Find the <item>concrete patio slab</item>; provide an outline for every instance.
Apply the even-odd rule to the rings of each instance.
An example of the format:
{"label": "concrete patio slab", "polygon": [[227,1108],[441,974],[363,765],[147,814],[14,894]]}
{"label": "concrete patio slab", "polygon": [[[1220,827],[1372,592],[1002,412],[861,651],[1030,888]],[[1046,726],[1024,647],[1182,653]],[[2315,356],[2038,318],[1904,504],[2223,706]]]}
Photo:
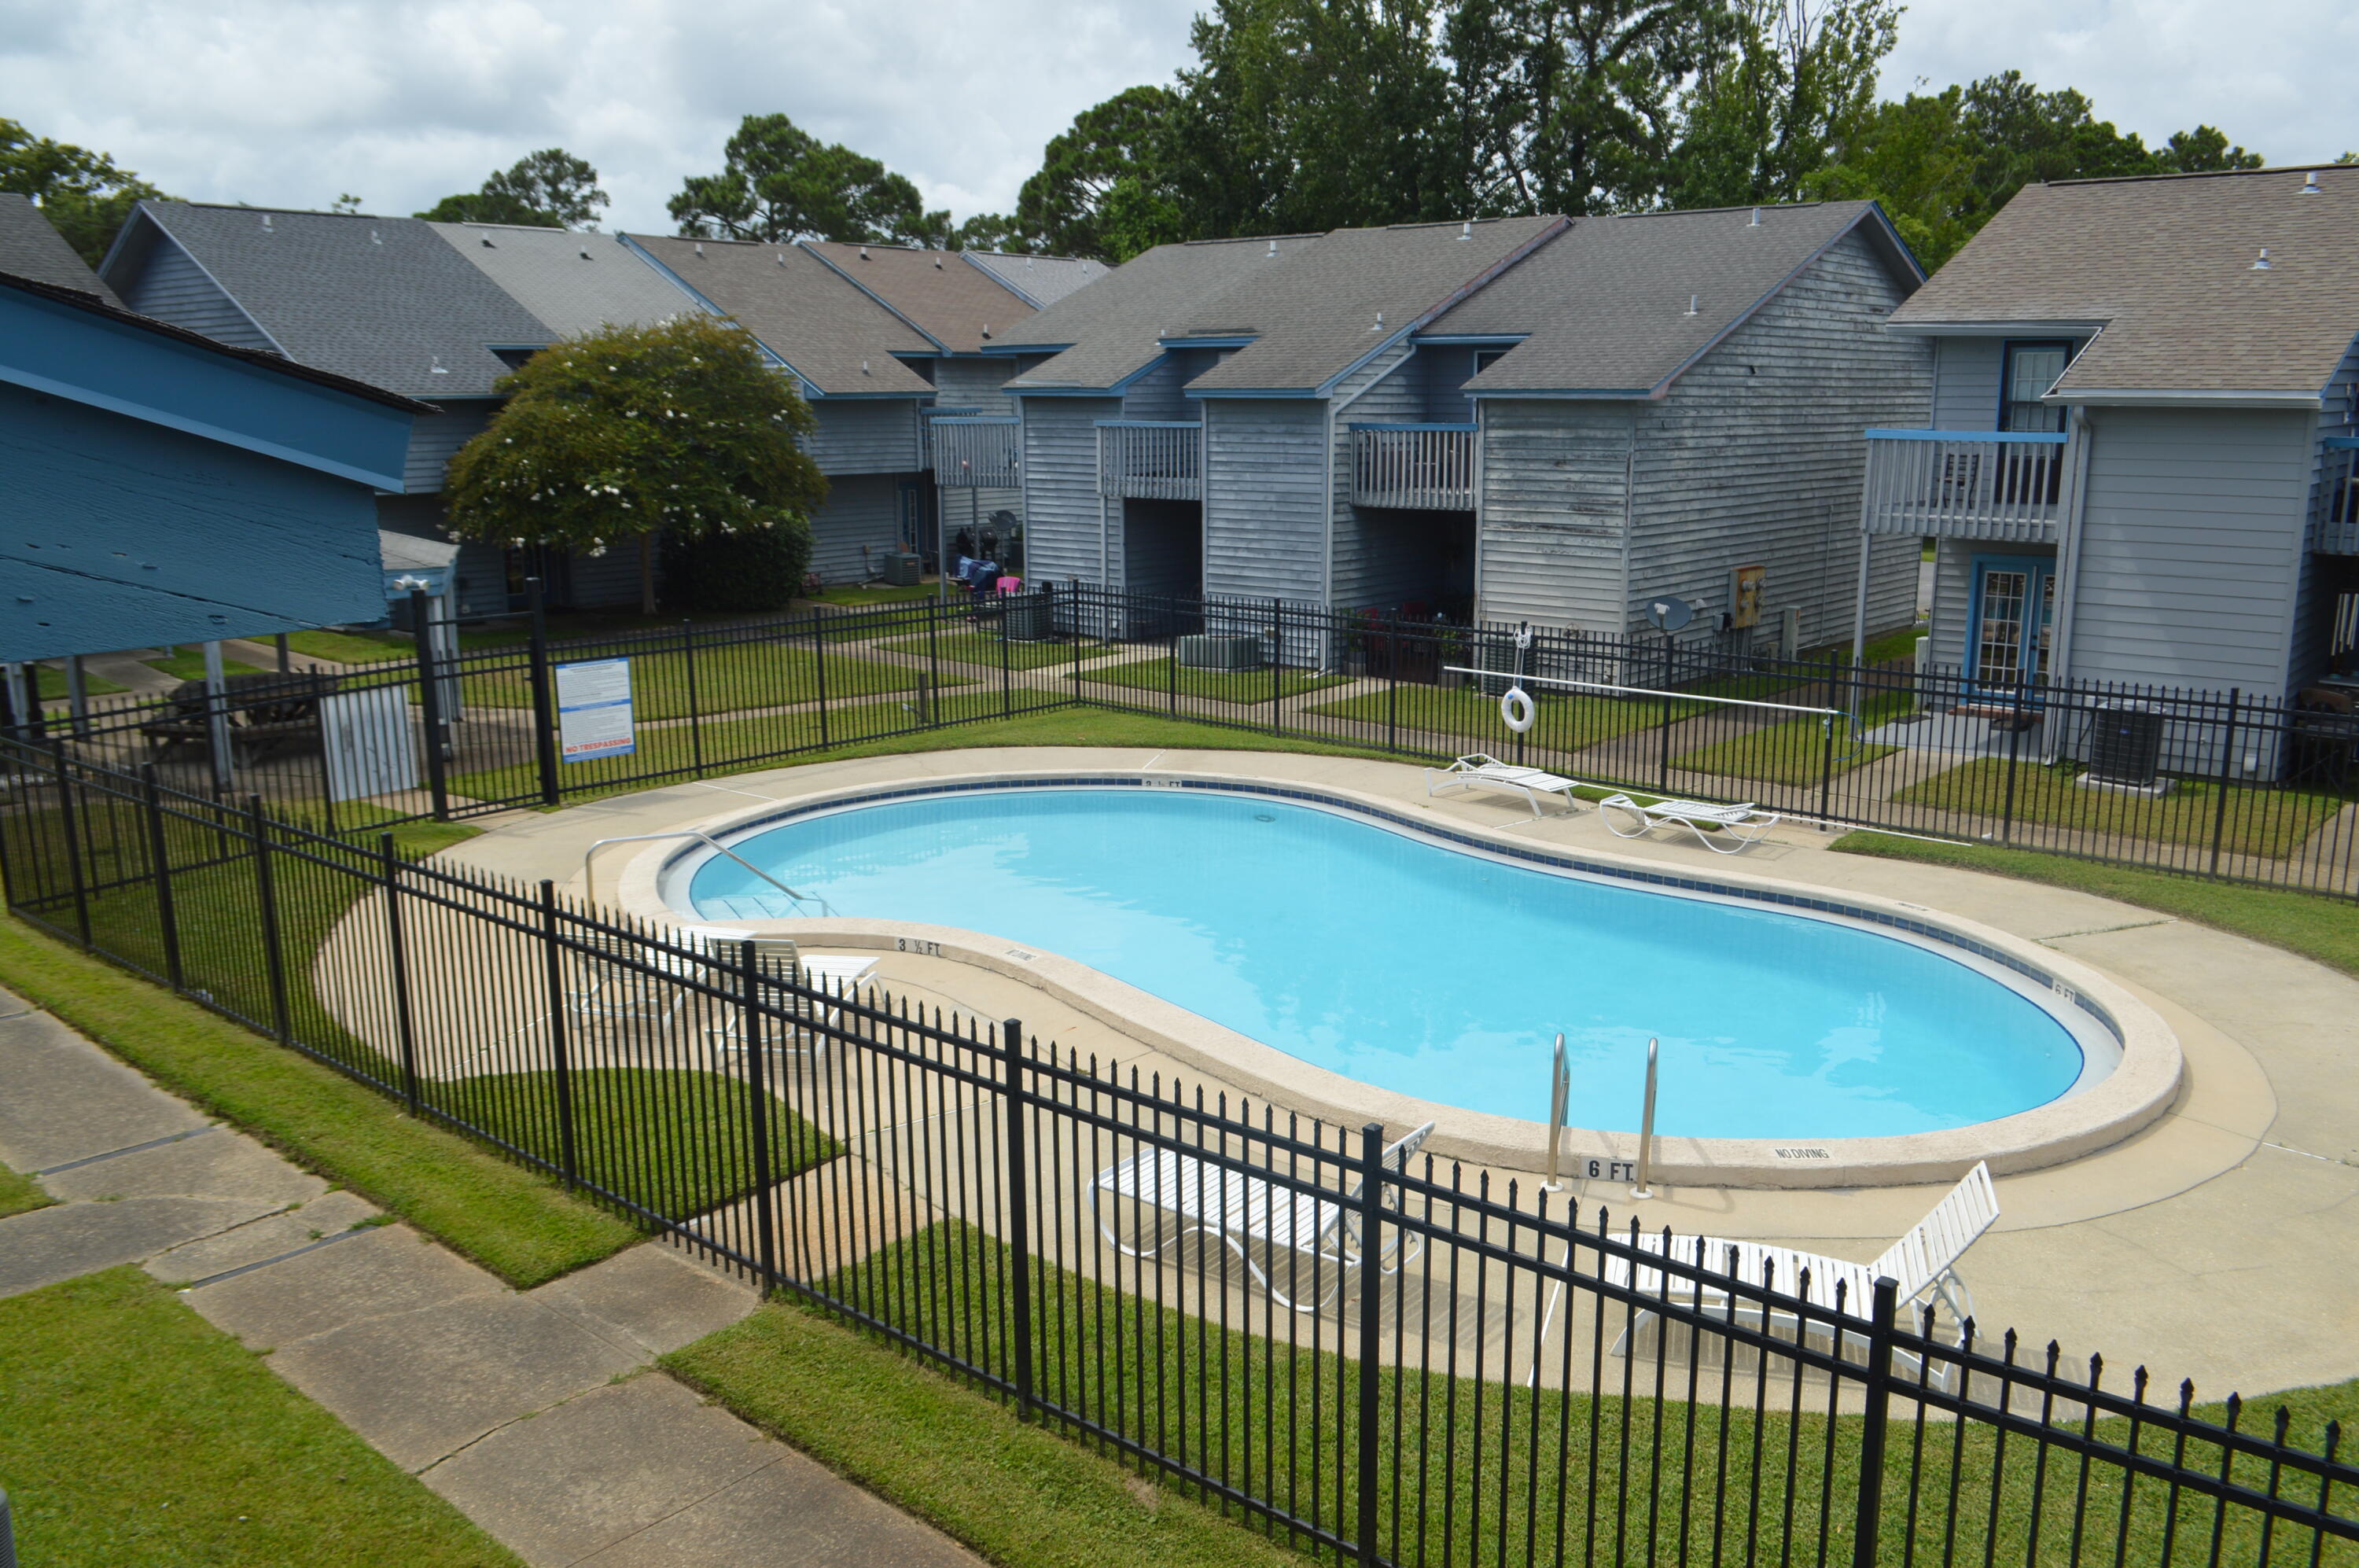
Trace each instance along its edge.
{"label": "concrete patio slab", "polygon": [[755,1430],[668,1377],[642,1376],[592,1389],[526,1421],[512,1421],[423,1472],[425,1481],[530,1564],[572,1564],[690,1508],[777,1462],[783,1451]]}

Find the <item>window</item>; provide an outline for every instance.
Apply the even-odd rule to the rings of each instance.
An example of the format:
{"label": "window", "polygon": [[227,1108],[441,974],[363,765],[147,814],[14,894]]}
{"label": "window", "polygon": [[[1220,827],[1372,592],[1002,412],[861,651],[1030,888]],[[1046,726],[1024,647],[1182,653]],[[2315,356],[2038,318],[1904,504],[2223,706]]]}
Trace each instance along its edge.
{"label": "window", "polygon": [[2041,402],[2042,397],[2062,375],[2072,356],[2074,345],[2068,341],[2007,343],[2003,355],[2001,399],[1997,428],[2004,431],[2057,433],[2065,430],[2066,409]]}
{"label": "window", "polygon": [[2054,606],[2053,561],[2047,558],[1978,556],[1973,559],[1974,572],[1968,663],[1976,685],[2002,692],[2027,680],[2037,682],[2047,680],[2050,626]]}
{"label": "window", "polygon": [[1503,349],[1475,351],[1473,357],[1473,374],[1479,376],[1497,363],[1509,351]]}

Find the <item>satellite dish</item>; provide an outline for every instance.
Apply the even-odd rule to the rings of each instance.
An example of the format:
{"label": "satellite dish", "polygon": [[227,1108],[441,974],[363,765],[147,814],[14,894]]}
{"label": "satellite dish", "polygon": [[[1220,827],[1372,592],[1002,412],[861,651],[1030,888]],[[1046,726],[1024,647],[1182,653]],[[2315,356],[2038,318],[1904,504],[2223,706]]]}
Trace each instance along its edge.
{"label": "satellite dish", "polygon": [[1687,626],[1693,619],[1693,606],[1685,599],[1674,596],[1659,596],[1647,601],[1646,613],[1651,624],[1665,633],[1675,632]]}

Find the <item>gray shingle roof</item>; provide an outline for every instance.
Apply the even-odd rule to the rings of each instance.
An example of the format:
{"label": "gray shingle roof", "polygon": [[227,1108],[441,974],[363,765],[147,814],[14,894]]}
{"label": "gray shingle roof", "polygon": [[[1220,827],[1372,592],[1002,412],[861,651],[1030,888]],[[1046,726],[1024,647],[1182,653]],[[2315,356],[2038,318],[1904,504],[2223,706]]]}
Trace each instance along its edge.
{"label": "gray shingle roof", "polygon": [[957,253],[908,247],[805,241],[805,246],[951,353],[977,354],[992,341],[984,333],[1006,334],[1038,311],[987,271],[962,265]]}
{"label": "gray shingle roof", "polygon": [[539,345],[549,337],[544,325],[421,220],[165,202],[142,202],[139,212],[189,253],[292,359],[428,401],[489,395],[506,369],[489,345]]}
{"label": "gray shingle roof", "polygon": [[1747,208],[1582,218],[1565,234],[1432,323],[1431,334],[1528,335],[1467,386],[1478,395],[1540,392],[1645,397],[1660,389],[1842,234],[1864,223],[1897,270],[1913,281],[1917,271],[1868,201],[1775,207]]}
{"label": "gray shingle roof", "polygon": [[107,304],[121,308],[122,302],[92,271],[28,198],[14,192],[0,192],[0,272],[60,287],[93,293]]}
{"label": "gray shingle roof", "polygon": [[1112,269],[1104,263],[1090,259],[1045,256],[1025,256],[969,250],[961,254],[966,261],[987,271],[1040,309],[1045,309],[1083,287],[1106,277]]}
{"label": "gray shingle roof", "polygon": [[695,292],[744,326],[822,395],[931,395],[931,386],[892,354],[931,355],[939,352],[927,339],[801,247],[771,244],[634,235],[628,236]]}
{"label": "gray shingle roof", "polygon": [[[2035,322],[2104,323],[2055,388],[2059,397],[2119,392],[2314,395],[2324,390],[2359,332],[2359,167],[2347,166],[2027,186],[1893,319],[1897,326]],[[2268,250],[2269,268],[2253,267],[2263,246]],[[2319,193],[2301,193],[2314,173]]]}
{"label": "gray shingle roof", "polygon": [[551,339],[596,332],[604,326],[648,325],[701,309],[692,297],[614,235],[510,225],[435,223],[429,226],[545,325]]}
{"label": "gray shingle roof", "polygon": [[1010,388],[1107,388],[1157,360],[1159,333],[1182,328],[1212,299],[1316,247],[1321,235],[1279,236],[1277,258],[1269,257],[1269,237],[1169,245],[1147,251],[1086,289],[1064,298],[995,342],[1003,350],[1020,343],[1057,351],[1051,358],[1009,383]]}

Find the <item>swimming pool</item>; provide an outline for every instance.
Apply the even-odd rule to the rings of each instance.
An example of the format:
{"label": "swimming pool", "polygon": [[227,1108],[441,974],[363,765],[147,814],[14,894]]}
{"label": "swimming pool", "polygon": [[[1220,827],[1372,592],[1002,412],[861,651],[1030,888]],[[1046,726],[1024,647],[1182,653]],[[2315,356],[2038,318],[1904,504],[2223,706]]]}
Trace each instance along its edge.
{"label": "swimming pool", "polygon": [[[1700,1138],[1865,1138],[1954,1128],[2028,1110],[2084,1087],[2095,1044],[2036,1000],[2033,982],[1937,945],[1854,923],[1560,872],[1452,848],[1348,814],[1256,795],[1204,789],[1009,787],[856,804],[734,837],[732,850],[845,914],[965,928],[1054,951],[1316,1066],[1417,1098],[1501,1116],[1545,1120],[1551,1038],[1562,1029],[1573,1069],[1573,1124],[1611,1129],[1636,1127],[1648,1036],[1663,1042],[1658,1131]],[[684,900],[707,920],[803,914],[745,868],[713,856],[689,876]]]}

